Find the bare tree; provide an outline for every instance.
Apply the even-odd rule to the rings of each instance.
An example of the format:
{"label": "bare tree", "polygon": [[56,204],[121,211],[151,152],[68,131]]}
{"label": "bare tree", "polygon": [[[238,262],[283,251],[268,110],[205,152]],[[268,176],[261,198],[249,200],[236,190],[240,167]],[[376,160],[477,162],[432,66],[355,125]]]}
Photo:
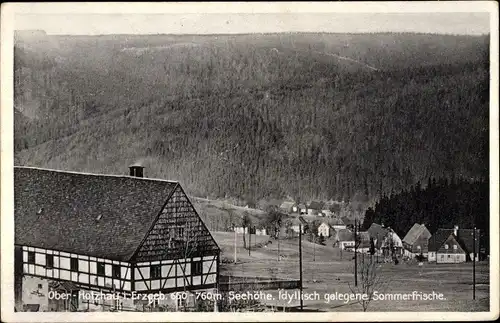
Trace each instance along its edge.
{"label": "bare tree", "polygon": [[367,261],[363,261],[358,267],[358,285],[354,286],[348,283],[350,289],[353,294],[360,294],[364,296],[357,301],[362,307],[364,312],[366,312],[371,301],[373,300],[375,291],[382,292],[386,290],[388,286],[389,282],[388,277],[382,275],[381,266],[375,261],[373,256],[369,256]]}
{"label": "bare tree", "polygon": [[250,228],[252,223],[251,220],[250,216],[249,216],[248,212],[245,211],[243,217],[242,221],[243,231],[244,229],[243,236],[243,240],[245,250],[246,248],[246,243],[245,232],[245,228],[248,228],[248,232],[250,232]]}

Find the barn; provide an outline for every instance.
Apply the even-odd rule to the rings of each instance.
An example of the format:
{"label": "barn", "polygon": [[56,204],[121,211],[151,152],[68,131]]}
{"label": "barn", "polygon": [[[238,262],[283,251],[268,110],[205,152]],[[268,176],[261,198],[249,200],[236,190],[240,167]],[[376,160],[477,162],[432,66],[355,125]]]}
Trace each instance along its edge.
{"label": "barn", "polygon": [[[180,306],[190,306],[194,300],[193,291],[212,290],[217,287],[219,272],[220,249],[178,182],[144,178],[143,166],[131,166],[129,176],[106,175],[71,172],[28,167],[14,167],[15,231],[15,281],[16,309],[21,310],[31,304],[39,304],[41,311],[61,310],[61,304],[52,303],[47,294],[56,288],[70,290],[74,295],[62,310],[118,310],[126,308],[171,306],[178,310]],[[160,294],[170,295],[181,292],[189,295],[184,300],[173,300],[173,296],[147,304],[129,297],[133,292],[143,294]],[[93,291],[123,296],[110,302],[81,299],[82,291]]]}

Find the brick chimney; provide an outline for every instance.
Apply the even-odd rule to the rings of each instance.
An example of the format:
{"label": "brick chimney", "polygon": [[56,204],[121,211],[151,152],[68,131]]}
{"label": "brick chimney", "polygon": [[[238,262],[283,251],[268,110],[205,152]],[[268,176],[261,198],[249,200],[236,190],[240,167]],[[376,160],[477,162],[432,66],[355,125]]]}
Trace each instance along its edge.
{"label": "brick chimney", "polygon": [[138,177],[142,178],[144,174],[144,167],[140,165],[131,165],[130,167],[129,165],[130,175],[132,177]]}

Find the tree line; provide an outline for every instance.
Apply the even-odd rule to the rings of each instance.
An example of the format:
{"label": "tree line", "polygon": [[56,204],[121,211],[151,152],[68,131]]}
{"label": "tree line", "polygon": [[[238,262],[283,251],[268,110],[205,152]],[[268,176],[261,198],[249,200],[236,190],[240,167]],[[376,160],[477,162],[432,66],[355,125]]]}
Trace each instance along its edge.
{"label": "tree line", "polygon": [[439,228],[451,229],[456,225],[463,229],[471,229],[475,227],[481,230],[480,241],[481,247],[489,251],[489,182],[485,180],[469,180],[455,176],[450,179],[444,178],[429,178],[425,186],[419,182],[397,193],[383,194],[373,207],[369,207],[366,211],[362,228],[366,231],[372,223],[382,224],[393,229],[402,239],[415,223],[424,224],[433,235]]}

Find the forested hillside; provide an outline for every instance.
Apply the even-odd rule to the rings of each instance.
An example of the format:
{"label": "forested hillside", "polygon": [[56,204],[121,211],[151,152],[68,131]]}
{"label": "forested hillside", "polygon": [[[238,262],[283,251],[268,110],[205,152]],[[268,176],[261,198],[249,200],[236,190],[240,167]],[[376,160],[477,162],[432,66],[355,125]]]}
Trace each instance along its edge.
{"label": "forested hillside", "polygon": [[392,190],[397,192],[429,177],[453,177],[474,180],[487,177],[488,168],[489,56],[489,37],[406,34],[272,34],[268,35],[152,36],[46,36],[33,40],[15,39],[15,164],[83,171],[124,174],[129,163],[141,162],[147,167],[146,176],[180,180],[190,193],[197,196],[238,197],[250,203],[264,197],[289,195],[297,199],[354,199],[366,202]]}
{"label": "forested hillside", "polygon": [[453,178],[449,180],[445,179],[429,179],[423,188],[420,182],[398,193],[384,194],[374,207],[367,210],[364,218],[363,229],[367,229],[374,222],[393,228],[402,239],[415,223],[424,224],[433,234],[439,228],[446,228],[450,229],[457,225],[461,228],[468,229],[475,227],[481,230],[480,238],[481,246],[489,250],[489,187],[487,181],[471,182]]}

